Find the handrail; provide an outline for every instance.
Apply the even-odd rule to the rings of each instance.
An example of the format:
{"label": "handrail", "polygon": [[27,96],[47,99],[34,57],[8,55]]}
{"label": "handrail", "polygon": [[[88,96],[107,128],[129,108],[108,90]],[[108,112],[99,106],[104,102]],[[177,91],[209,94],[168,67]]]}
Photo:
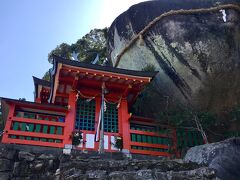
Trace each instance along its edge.
{"label": "handrail", "polygon": [[43,146],[58,148],[62,148],[64,147],[63,143],[50,142],[38,141],[31,140],[19,139],[14,139],[14,142],[13,143],[26,145],[30,145]]}
{"label": "handrail", "polygon": [[66,126],[65,122],[56,122],[52,121],[40,120],[35,119],[27,118],[18,117],[14,116],[12,121],[17,122],[15,121],[20,122],[22,122],[36,124],[46,125],[55,126],[59,126],[64,127]]}
{"label": "handrail", "polygon": [[167,157],[171,156],[171,154],[167,152],[161,152],[151,151],[147,151],[135,149],[131,149],[131,153],[141,154],[154,155],[159,156],[163,156]]}
{"label": "handrail", "polygon": [[142,135],[146,135],[158,137],[168,138],[170,137],[166,134],[162,134],[155,132],[142,131],[138,130],[131,130],[130,128],[130,133],[132,133]]}
{"label": "handrail", "polygon": [[48,134],[44,133],[32,132],[26,131],[22,131],[10,130],[9,129],[8,134],[12,135],[25,136],[35,137],[40,138],[55,139],[62,139],[60,140],[64,139],[64,135]]}
{"label": "handrail", "polygon": [[[130,125],[129,135],[135,139],[131,139],[130,144],[130,153],[145,154],[163,156],[167,156],[167,157],[172,155],[173,149],[176,149],[175,143],[176,144],[175,130],[177,130],[173,127],[168,125],[159,125],[164,131],[158,131],[158,129],[152,124],[157,121],[156,120],[149,118],[145,118],[137,116],[132,116],[130,119],[130,123],[135,123],[133,124],[132,130],[131,128],[131,124]],[[154,127],[148,129],[147,125],[150,125]],[[136,137],[140,135],[139,139]],[[165,130],[169,131],[170,132],[166,132]],[[145,125],[146,127],[143,126]]]}
{"label": "handrail", "polygon": [[171,146],[160,144],[155,144],[140,142],[133,142],[131,141],[130,145],[134,146],[138,146],[149,147],[163,149],[169,149],[170,147]]}

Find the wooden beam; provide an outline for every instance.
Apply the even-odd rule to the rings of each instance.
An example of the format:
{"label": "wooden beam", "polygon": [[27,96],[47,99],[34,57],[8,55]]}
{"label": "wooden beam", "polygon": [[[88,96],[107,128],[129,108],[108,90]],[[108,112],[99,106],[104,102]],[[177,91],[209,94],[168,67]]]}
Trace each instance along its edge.
{"label": "wooden beam", "polygon": [[[130,121],[130,122],[137,123],[141,124],[156,125],[156,122],[160,121],[155,119],[143,117],[137,116],[133,115],[135,116],[131,116]],[[173,126],[171,126],[166,124],[162,124],[158,126],[171,129],[175,127]]]}
{"label": "wooden beam", "polygon": [[169,149],[170,147],[171,146],[160,144],[153,144],[149,143],[135,142],[131,141],[130,144],[131,146],[135,146],[148,147],[156,148],[163,149]]}
{"label": "wooden beam", "polygon": [[8,133],[10,135],[25,136],[36,137],[41,138],[56,139],[62,139],[60,140],[64,139],[64,136],[62,135],[49,134],[45,133],[41,133],[33,132],[25,131],[9,130]]}
{"label": "wooden beam", "polygon": [[[96,80],[92,79],[85,79],[79,78],[78,83],[78,85],[82,86],[91,87],[97,87],[101,88],[101,86],[102,82],[95,79]],[[116,82],[111,82],[111,79],[109,79],[109,80],[105,82],[108,89],[112,88],[121,90],[125,90],[129,85],[129,84],[119,84]],[[63,83],[68,83],[66,84],[72,85],[74,83],[74,79],[73,78],[65,77],[59,77],[59,81]],[[134,91],[138,91],[136,92],[140,91],[139,85],[137,84],[134,85],[130,84],[132,87],[133,92]]]}
{"label": "wooden beam", "polygon": [[73,81],[72,85],[72,89],[75,90],[77,87],[78,82],[79,78],[79,76],[76,76]]}
{"label": "wooden beam", "polygon": [[59,126],[64,127],[66,126],[64,122],[57,122],[51,121],[41,120],[35,119],[25,118],[17,117],[13,117],[13,121],[16,122],[16,121],[18,122],[22,122],[35,124],[39,124],[53,126]]}
{"label": "wooden beam", "polygon": [[40,96],[42,89],[42,85],[38,85],[38,91],[37,98],[40,98]]}
{"label": "wooden beam", "polygon": [[169,135],[165,134],[156,133],[152,132],[141,131],[137,130],[131,130],[130,128],[130,133],[135,134],[145,135],[158,137],[169,138]]}
{"label": "wooden beam", "polygon": [[[27,111],[37,114],[48,114],[50,116],[65,116],[68,110],[66,109],[65,108],[63,112],[62,108],[61,110],[57,109],[53,109],[55,110],[45,108],[45,109],[38,108],[26,107],[17,106],[18,110]],[[43,105],[44,107],[44,104]]]}
{"label": "wooden beam", "polygon": [[[14,114],[15,110],[15,104],[11,103],[10,102],[9,107],[7,118],[5,123],[4,132],[6,132],[10,131],[11,127]],[[9,142],[8,134],[7,133],[3,133],[2,135],[2,139],[1,142],[4,143],[9,143]]]}
{"label": "wooden beam", "polygon": [[64,131],[64,139],[63,143],[66,144],[72,144],[72,139],[70,138],[75,127],[76,108],[76,93],[77,92],[73,91],[69,94],[68,105],[69,111],[66,116],[65,118],[66,128],[65,126],[63,133]]}
{"label": "wooden beam", "polygon": [[57,114],[62,115],[67,113],[68,111],[67,109],[59,106],[56,107],[56,106],[45,104],[35,103],[37,104],[21,104],[15,103],[17,108],[20,109],[21,109],[37,113],[37,112],[53,114]]}
{"label": "wooden beam", "polygon": [[68,98],[69,96],[69,94],[65,93],[56,93],[56,97],[61,97]]}
{"label": "wooden beam", "polygon": [[122,97],[126,98],[128,96],[129,92],[132,88],[131,84],[130,86],[129,84],[128,86],[123,93],[123,96]]}
{"label": "wooden beam", "polygon": [[114,78],[120,77],[124,79],[126,78],[130,79],[134,79],[145,83],[149,83],[151,79],[152,78],[146,77],[141,77],[132,75],[128,75],[119,73],[112,72],[108,72],[100,70],[96,70],[85,68],[80,67],[76,67],[69,65],[63,65],[63,69],[66,70],[71,69],[71,70],[76,72],[79,71],[85,73],[87,72],[89,74],[97,74],[101,76],[103,75],[106,76],[111,77],[109,76],[116,77]]}
{"label": "wooden beam", "polygon": [[7,138],[9,139],[9,143],[16,144],[32,145],[40,146],[55,147],[60,148],[64,148],[64,144],[62,143],[49,142],[37,141],[32,140],[20,139],[15,139]]}
{"label": "wooden beam", "polygon": [[130,149],[131,154],[132,153],[141,154],[151,155],[158,156],[163,156],[167,157],[171,156],[171,154],[166,152],[162,152],[150,151],[144,150]]}

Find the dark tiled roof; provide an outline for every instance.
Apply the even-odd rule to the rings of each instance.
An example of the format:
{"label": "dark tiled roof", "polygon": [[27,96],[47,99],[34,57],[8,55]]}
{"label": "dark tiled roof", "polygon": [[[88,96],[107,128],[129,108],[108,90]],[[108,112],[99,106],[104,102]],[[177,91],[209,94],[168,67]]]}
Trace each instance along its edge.
{"label": "dark tiled roof", "polygon": [[158,71],[151,72],[139,71],[123,69],[106,66],[101,66],[99,65],[86,63],[72,60],[62,58],[55,55],[53,55],[53,59],[59,63],[63,63],[64,64],[73,66],[78,67],[86,68],[90,69],[103,71],[108,72],[117,73],[121,74],[137,76],[142,77],[151,77],[151,78],[155,76],[158,72]]}
{"label": "dark tiled roof", "polygon": [[34,84],[38,84],[44,86],[50,87],[51,85],[52,84],[48,81],[41,79],[38,78],[33,76],[33,78]]}
{"label": "dark tiled roof", "polygon": [[37,98],[38,92],[38,85],[41,85],[47,87],[51,87],[51,82],[44,80],[38,78],[33,76],[33,78],[35,89],[35,97],[33,98]]}

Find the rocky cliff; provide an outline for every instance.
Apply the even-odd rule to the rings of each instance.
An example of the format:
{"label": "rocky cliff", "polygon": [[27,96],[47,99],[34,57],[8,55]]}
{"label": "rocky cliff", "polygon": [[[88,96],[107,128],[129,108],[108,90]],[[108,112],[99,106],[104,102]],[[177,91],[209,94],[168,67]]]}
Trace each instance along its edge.
{"label": "rocky cliff", "polygon": [[[186,105],[192,106],[198,109],[205,109],[217,111],[228,108],[240,103],[240,26],[240,11],[235,8],[227,8],[213,11],[184,14],[169,15],[164,17],[153,25],[134,43],[130,47],[121,57],[117,67],[137,70],[141,70],[149,65],[153,65],[159,72],[154,80],[156,93],[145,102],[145,106],[154,108],[146,115],[150,116],[151,112],[157,112],[161,106],[162,97],[171,97],[174,104],[176,101]],[[108,31],[108,39],[107,43],[108,49],[108,55],[114,66],[119,55],[132,39],[138,35],[153,19],[172,10],[207,9],[227,4],[240,6],[239,0],[213,0],[209,1],[203,0],[185,0],[181,1],[177,0],[159,0],[144,2],[134,5],[115,19]]]}

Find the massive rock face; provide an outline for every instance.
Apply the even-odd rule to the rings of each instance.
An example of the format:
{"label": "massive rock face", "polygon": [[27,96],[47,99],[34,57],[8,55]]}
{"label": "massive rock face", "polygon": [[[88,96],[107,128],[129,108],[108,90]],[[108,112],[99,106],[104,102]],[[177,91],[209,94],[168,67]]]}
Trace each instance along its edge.
{"label": "massive rock face", "polygon": [[[160,102],[162,97],[167,96],[172,97],[173,102],[177,101],[183,104],[194,106],[199,109],[203,108],[215,110],[232,107],[240,102],[240,18],[240,11],[232,9],[223,10],[210,13],[200,13],[188,15],[174,15],[166,17],[159,21],[153,26],[143,35],[144,45],[141,45],[138,41],[131,46],[121,58],[118,67],[136,70],[141,70],[151,63],[159,72],[155,78],[155,88],[158,92],[153,101],[150,101],[152,106],[159,109],[157,98]],[[210,1],[200,0],[186,0],[182,1],[176,0],[159,0],[153,1],[143,2],[133,6],[116,18],[112,24],[108,32],[108,55],[111,60],[113,65],[116,63],[116,57],[132,38],[138,34],[145,26],[155,18],[162,14],[171,10],[184,9],[208,8],[222,4],[231,4],[240,5],[239,0],[214,0]]]}

